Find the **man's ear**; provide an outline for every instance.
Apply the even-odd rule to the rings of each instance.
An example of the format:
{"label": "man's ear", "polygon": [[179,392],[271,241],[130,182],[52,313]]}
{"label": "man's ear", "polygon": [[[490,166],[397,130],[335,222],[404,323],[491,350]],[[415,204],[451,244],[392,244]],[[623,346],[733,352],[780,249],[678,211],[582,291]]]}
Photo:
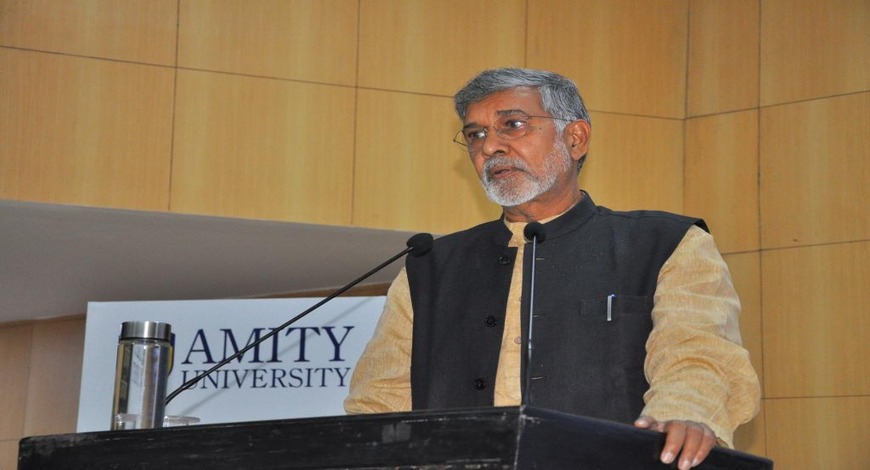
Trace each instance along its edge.
{"label": "man's ear", "polygon": [[579,120],[571,122],[567,125],[565,130],[566,144],[573,160],[578,161],[588,153],[589,142],[591,137],[591,126],[586,120]]}

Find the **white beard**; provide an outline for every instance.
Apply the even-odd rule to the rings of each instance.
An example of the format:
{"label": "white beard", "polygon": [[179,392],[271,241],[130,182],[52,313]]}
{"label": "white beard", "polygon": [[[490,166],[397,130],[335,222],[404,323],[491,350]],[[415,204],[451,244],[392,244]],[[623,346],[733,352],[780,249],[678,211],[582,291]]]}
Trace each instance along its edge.
{"label": "white beard", "polygon": [[[485,162],[481,183],[489,199],[503,207],[514,207],[529,201],[553,188],[560,174],[570,170],[572,162],[567,148],[563,141],[556,139],[551,152],[543,160],[543,174],[539,175],[532,174],[527,164],[519,158],[507,157],[493,157]],[[490,175],[490,170],[497,165],[508,165],[519,171],[505,180],[495,180]]]}

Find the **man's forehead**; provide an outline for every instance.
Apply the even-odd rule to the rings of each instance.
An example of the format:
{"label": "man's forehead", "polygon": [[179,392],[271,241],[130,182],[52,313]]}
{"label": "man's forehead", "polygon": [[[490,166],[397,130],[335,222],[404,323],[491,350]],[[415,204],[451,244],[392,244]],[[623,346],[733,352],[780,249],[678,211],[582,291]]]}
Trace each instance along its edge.
{"label": "man's forehead", "polygon": [[493,92],[482,99],[468,105],[465,118],[465,123],[472,123],[482,120],[486,120],[512,114],[521,113],[535,115],[543,113],[539,90],[528,87],[520,87]]}

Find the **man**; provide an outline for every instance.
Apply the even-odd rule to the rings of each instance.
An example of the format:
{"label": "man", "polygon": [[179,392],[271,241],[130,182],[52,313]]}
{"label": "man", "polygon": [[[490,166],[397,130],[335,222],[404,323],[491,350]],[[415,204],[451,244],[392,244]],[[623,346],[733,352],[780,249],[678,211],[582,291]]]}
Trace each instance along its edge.
{"label": "man", "polygon": [[[502,219],[439,238],[428,255],[409,259],[390,289],[384,314],[355,371],[344,408],[351,413],[518,404],[522,402],[565,412],[625,422],[668,433],[660,459],[684,469],[700,464],[717,440],[730,447],[734,429],[754,416],[759,404],[759,385],[737,330],[739,304],[728,270],[702,220],[654,211],[617,212],[595,205],[590,195],[578,189],[576,180],[588,150],[591,132],[590,118],[572,81],[551,72],[519,69],[499,69],[482,72],[457,93],[454,104],[464,126],[455,140],[466,147],[488,197],[504,208]],[[537,245],[536,284],[531,359],[525,359],[530,294],[523,280],[530,276],[531,250],[522,232],[528,222],[542,222],[546,239]]]}

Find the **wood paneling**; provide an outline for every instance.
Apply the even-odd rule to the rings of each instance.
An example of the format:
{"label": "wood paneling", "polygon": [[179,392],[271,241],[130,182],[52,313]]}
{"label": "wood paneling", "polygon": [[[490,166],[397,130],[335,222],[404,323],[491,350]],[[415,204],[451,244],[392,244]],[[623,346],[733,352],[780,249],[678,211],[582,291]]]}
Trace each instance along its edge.
{"label": "wood paneling", "polygon": [[749,111],[690,119],[686,122],[685,175],[685,213],[706,219],[721,252],[731,252],[757,250],[759,246],[758,207],[758,111]]}
{"label": "wood paneling", "polygon": [[348,85],[354,85],[356,80],[357,0],[232,0],[218,1],[181,0],[179,35],[179,66],[244,74]]}
{"label": "wood paneling", "polygon": [[777,469],[808,469],[866,470],[870,457],[870,447],[866,443],[867,423],[870,419],[870,396],[852,397],[766,400],[766,409],[768,456],[774,460]]}
{"label": "wood paneling", "polygon": [[0,440],[20,438],[24,427],[25,411],[24,405],[27,401],[28,381],[28,376],[30,368],[30,359],[32,328],[29,324],[24,326],[0,327],[0,375],[2,379],[0,383],[0,434]]}
{"label": "wood paneling", "polygon": [[350,221],[353,161],[354,90],[350,88],[192,71],[179,71],[175,124],[176,128],[172,180],[171,209],[178,212],[348,225]]}
{"label": "wood paneling", "polygon": [[360,90],[358,104],[354,207],[354,225],[361,226],[445,233],[468,227],[497,217],[502,210],[486,198],[466,151],[452,142],[452,138],[462,125],[452,110],[452,99],[399,93]]}
{"label": "wood paneling", "polygon": [[156,0],[140,1],[118,0],[0,0],[0,45],[22,48],[161,65],[173,65],[175,61],[177,8],[177,0]]}
{"label": "wood paneling", "polygon": [[734,0],[727,2],[716,0],[690,0],[690,7],[687,100],[687,110],[689,117],[728,111],[742,110],[758,106],[759,68],[759,0]]}
{"label": "wood paneling", "polygon": [[863,0],[839,0],[831,1],[803,0],[763,0],[761,11],[761,66],[760,85],[762,105],[770,105],[861,91],[870,90],[870,2]]}
{"label": "wood paneling", "polygon": [[850,243],[775,250],[762,253],[762,265],[764,322],[763,327],[764,349],[765,394],[767,398],[851,395],[870,395],[870,376],[867,365],[870,349],[867,339],[870,335],[870,296],[866,295],[870,282],[870,241]]}
{"label": "wood paneling", "polygon": [[18,455],[19,439],[15,439],[13,440],[0,440],[0,469],[16,469],[18,465]]}
{"label": "wood paneling", "polygon": [[685,116],[688,4],[685,0],[662,0],[651,2],[644,0],[562,0],[554,1],[530,0],[529,5],[529,33],[527,63],[530,67],[553,70],[574,78],[591,110],[664,117],[681,118]]}
{"label": "wood paneling", "polygon": [[481,0],[470,2],[463,0],[439,0],[417,1],[393,0],[361,0],[359,52],[360,56],[359,83],[361,87],[406,91],[451,96],[476,74],[485,69],[506,66],[522,66],[524,61],[525,25],[525,0]]}
{"label": "wood paneling", "polygon": [[870,239],[870,145],[866,145],[870,137],[870,92],[761,109],[760,175],[761,241],[764,248]]}
{"label": "wood paneling", "polygon": [[592,113],[592,127],[590,152],[580,175],[580,187],[589,191],[596,203],[618,210],[653,209],[683,212],[683,121],[597,113]]}
{"label": "wood paneling", "polygon": [[80,204],[135,209],[166,210],[170,156],[173,73],[171,69],[0,48],[0,110],[0,176],[0,197],[37,201]]}
{"label": "wood paneling", "polygon": [[[28,436],[74,432],[76,427],[85,331],[85,323],[84,319],[35,323],[33,327],[33,334],[28,393],[28,403],[25,421],[24,434]],[[111,410],[107,410],[107,421],[111,414]]]}

